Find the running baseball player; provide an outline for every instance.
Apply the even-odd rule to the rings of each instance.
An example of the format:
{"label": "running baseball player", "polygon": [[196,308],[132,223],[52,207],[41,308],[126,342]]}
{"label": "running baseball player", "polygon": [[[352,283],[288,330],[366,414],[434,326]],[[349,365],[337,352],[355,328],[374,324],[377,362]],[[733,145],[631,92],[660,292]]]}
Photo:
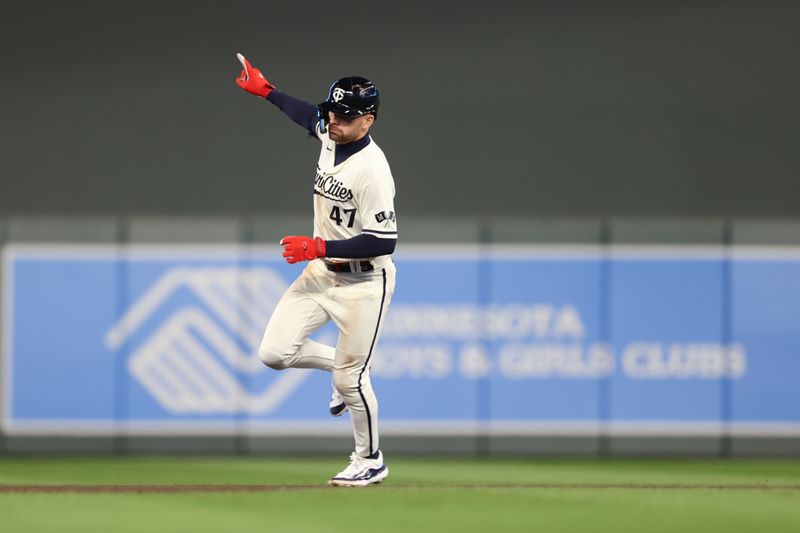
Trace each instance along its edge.
{"label": "running baseball player", "polygon": [[[347,467],[328,481],[333,486],[365,486],[387,478],[388,470],[379,446],[377,401],[370,382],[370,365],[395,285],[395,267],[391,259],[397,239],[396,217],[393,202],[395,190],[393,178],[385,155],[368,134],[378,115],[379,95],[374,83],[362,77],[345,77],[333,83],[324,102],[316,106],[280,92],[241,55],[236,54],[244,68],[235,82],[244,90],[267,100],[322,142],[313,184],[314,218],[314,236],[286,236],[280,242],[284,248],[283,257],[290,263],[309,261],[303,271],[283,296],[269,320],[258,354],[261,360],[272,369],[314,368],[332,372],[333,390],[329,411],[334,417],[350,410],[355,442],[355,450]],[[332,319],[340,332],[336,348],[309,339],[309,335]]]}

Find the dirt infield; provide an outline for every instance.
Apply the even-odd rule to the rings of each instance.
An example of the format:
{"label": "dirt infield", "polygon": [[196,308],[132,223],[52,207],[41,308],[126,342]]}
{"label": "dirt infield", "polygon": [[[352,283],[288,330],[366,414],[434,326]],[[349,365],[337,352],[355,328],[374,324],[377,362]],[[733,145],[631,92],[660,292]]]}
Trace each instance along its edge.
{"label": "dirt infield", "polygon": [[[315,490],[337,490],[325,484],[307,485],[231,485],[0,485],[0,493],[82,493],[93,494],[138,493],[168,494],[193,493],[277,492]],[[718,484],[590,484],[532,483],[530,484],[435,484],[429,485],[393,484],[370,487],[382,490],[408,489],[419,490],[444,489],[539,489],[572,490],[705,490],[796,491],[800,490],[800,484],[732,484],[728,485]]]}

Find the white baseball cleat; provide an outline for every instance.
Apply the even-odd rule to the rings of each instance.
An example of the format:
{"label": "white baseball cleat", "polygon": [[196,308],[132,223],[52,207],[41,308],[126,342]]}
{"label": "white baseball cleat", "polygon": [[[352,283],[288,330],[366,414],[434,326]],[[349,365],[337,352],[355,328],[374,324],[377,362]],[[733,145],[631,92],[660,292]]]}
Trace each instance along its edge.
{"label": "white baseball cleat", "polygon": [[341,415],[348,410],[348,408],[342,396],[334,386],[329,406],[329,411],[332,416],[337,417]]}
{"label": "white baseball cleat", "polygon": [[387,476],[389,472],[388,467],[384,464],[382,452],[378,451],[378,459],[372,459],[361,457],[354,453],[350,455],[350,463],[347,468],[329,480],[328,484],[333,486],[348,487],[360,487],[382,482]]}

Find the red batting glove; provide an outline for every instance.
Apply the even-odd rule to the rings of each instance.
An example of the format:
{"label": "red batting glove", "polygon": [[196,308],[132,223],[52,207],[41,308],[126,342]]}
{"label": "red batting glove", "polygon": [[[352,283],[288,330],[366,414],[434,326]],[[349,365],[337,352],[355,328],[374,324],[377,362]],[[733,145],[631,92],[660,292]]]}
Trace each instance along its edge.
{"label": "red batting glove", "polygon": [[326,251],[326,241],[318,237],[314,238],[303,236],[286,236],[279,243],[284,246],[284,253],[282,254],[288,263],[292,264],[301,261],[312,260],[316,258],[325,257]]}
{"label": "red batting glove", "polygon": [[241,74],[235,81],[244,90],[253,94],[266,98],[271,91],[275,88],[263,75],[259,69],[253,67],[249,62],[242,54],[238,53],[237,56],[243,67]]}

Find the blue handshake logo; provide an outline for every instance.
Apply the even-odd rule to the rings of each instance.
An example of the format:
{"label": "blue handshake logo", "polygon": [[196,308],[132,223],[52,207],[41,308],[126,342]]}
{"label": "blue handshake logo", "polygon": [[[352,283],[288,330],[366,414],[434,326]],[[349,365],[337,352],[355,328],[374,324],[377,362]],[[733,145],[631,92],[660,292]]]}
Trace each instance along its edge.
{"label": "blue handshake logo", "polygon": [[[256,354],[266,322],[287,287],[285,280],[270,268],[179,268],[170,269],[136,300],[119,321],[105,335],[105,345],[116,353],[137,335],[137,344],[131,347],[131,354],[127,362],[128,371],[166,411],[178,414],[228,414],[237,413],[268,414],[282,404],[307,377],[308,373],[292,370],[284,371],[263,390],[255,395],[244,386],[236,374],[256,374],[266,371]],[[137,332],[145,331],[144,326],[169,308],[167,301],[178,291],[188,290],[196,297],[194,302],[176,308],[139,343]]]}

